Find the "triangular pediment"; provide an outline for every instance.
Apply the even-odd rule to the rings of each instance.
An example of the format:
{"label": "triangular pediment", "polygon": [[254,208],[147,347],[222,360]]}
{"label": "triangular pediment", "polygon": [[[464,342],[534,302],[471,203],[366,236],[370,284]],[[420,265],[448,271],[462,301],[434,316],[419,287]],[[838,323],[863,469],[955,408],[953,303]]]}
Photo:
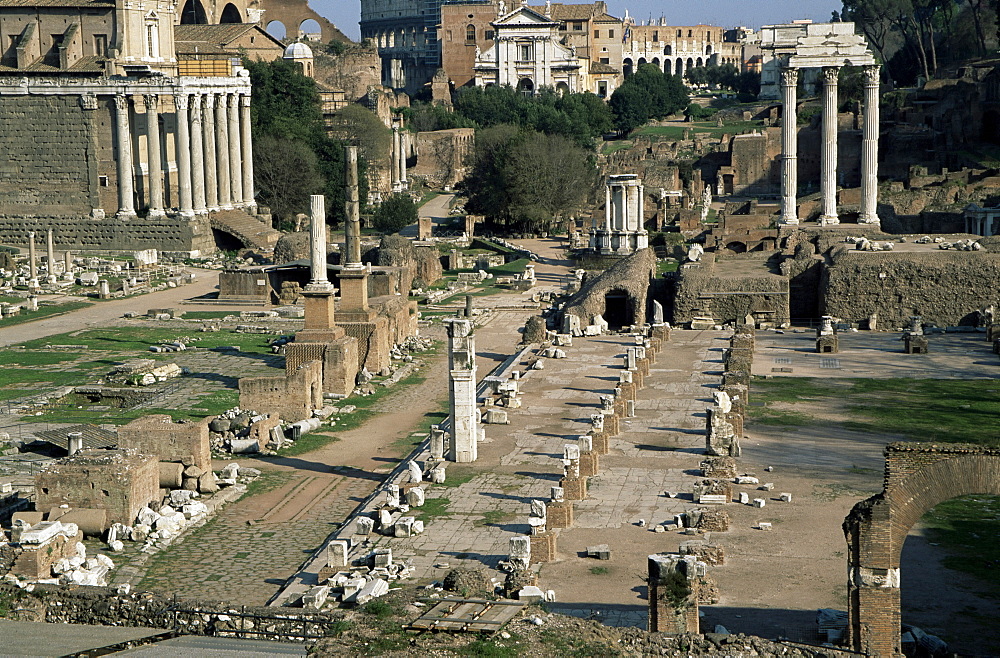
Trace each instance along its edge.
{"label": "triangular pediment", "polygon": [[521,6],[516,9],[501,17],[493,23],[494,26],[501,25],[505,26],[516,25],[536,25],[557,24],[557,22],[546,16],[526,6]]}

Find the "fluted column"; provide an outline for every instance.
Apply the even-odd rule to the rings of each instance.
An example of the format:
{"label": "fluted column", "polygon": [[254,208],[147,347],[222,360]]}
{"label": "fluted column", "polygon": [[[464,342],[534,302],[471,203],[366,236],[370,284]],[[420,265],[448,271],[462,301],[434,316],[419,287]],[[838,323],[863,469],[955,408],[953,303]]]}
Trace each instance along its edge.
{"label": "fluted column", "polygon": [[163,179],[161,163],[162,159],[160,144],[158,101],[158,96],[154,94],[146,94],[144,98],[147,126],[147,175],[149,191],[149,217],[159,217],[165,215],[164,208]]}
{"label": "fluted column", "polygon": [[837,209],[837,164],[838,148],[837,144],[838,132],[838,81],[839,67],[827,67],[822,70],[823,78],[822,133],[823,137],[821,155],[821,188],[823,208],[820,220],[821,225],[839,224]]}
{"label": "fluted column", "polygon": [[174,96],[177,122],[177,155],[179,182],[179,199],[181,216],[194,217],[191,169],[191,149],[188,105],[189,107],[189,96],[183,93]]}
{"label": "fluted column", "polygon": [[116,145],[117,151],[118,205],[117,218],[134,218],[136,214],[134,204],[134,169],[132,153],[132,143],[129,118],[130,103],[128,95],[118,93],[115,97],[116,111]]}
{"label": "fluted column", "polygon": [[242,206],[243,193],[242,188],[241,156],[239,114],[239,95],[234,93],[228,96],[228,132],[231,198],[234,206]]}
{"label": "fluted column", "polygon": [[405,130],[404,132],[401,128],[398,132],[399,144],[399,178],[400,186],[404,189],[408,188],[407,172],[406,137]]}
{"label": "fluted column", "polygon": [[204,113],[203,136],[205,159],[204,165],[205,169],[206,202],[208,211],[219,211],[219,191],[217,175],[215,115],[215,105],[216,99],[215,94],[209,93],[204,96]]}
{"label": "fluted column", "polygon": [[191,127],[190,132],[191,136],[192,186],[193,207],[194,213],[202,215],[207,212],[206,203],[205,168],[203,130],[204,126],[202,109],[203,101],[202,95],[196,93],[191,100]]}
{"label": "fluted column", "polygon": [[231,186],[229,160],[227,105],[227,96],[223,94],[216,100],[215,117],[216,145],[218,171],[217,176],[219,195],[219,207],[226,210],[232,209]]}
{"label": "fluted column", "polygon": [[878,165],[879,117],[879,91],[880,69],[878,65],[864,67],[864,94],[865,98],[862,149],[861,176],[861,211],[858,223],[871,224],[881,224],[877,212],[877,203],[878,183],[877,179]]}
{"label": "fluted column", "polygon": [[253,158],[251,125],[250,104],[251,98],[250,93],[240,95],[241,123],[242,171],[243,180],[242,185],[243,200],[245,207],[252,208],[256,207],[253,177]]}
{"label": "fluted column", "polygon": [[797,214],[797,114],[796,110],[797,94],[797,69],[787,68],[781,71],[781,82],[783,109],[782,120],[782,198],[783,196],[781,223],[787,225],[797,225],[799,222]]}

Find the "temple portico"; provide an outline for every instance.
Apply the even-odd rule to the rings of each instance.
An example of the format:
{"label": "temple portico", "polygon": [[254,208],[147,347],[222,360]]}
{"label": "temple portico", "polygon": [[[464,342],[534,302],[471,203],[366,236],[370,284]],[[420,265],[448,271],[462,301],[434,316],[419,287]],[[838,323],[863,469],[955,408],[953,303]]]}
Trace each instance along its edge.
{"label": "temple portico", "polygon": [[648,235],[644,227],[644,208],[643,185],[636,174],[619,174],[609,176],[606,183],[605,215],[603,223],[599,225],[596,217],[591,231],[590,248],[596,253],[608,255],[628,255],[648,246]]}

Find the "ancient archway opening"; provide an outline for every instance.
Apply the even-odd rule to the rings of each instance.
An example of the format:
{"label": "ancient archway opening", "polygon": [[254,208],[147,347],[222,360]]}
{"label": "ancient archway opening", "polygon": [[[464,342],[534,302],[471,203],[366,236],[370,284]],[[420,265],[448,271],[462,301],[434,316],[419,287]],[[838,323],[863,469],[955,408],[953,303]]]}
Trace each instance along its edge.
{"label": "ancient archway opening", "polygon": [[213,228],[213,236],[216,247],[219,251],[242,251],[245,247],[243,242],[229,233]]}
{"label": "ancient archway opening", "polygon": [[240,11],[233,3],[229,3],[224,7],[218,23],[225,24],[238,24],[243,22]]}
{"label": "ancient archway opening", "polygon": [[633,324],[633,314],[631,308],[631,301],[626,293],[619,291],[615,291],[605,294],[605,311],[602,315],[611,328],[621,329],[620,328]]}
{"label": "ancient archway opening", "polygon": [[199,0],[187,0],[181,12],[180,24],[208,24],[206,11]]}

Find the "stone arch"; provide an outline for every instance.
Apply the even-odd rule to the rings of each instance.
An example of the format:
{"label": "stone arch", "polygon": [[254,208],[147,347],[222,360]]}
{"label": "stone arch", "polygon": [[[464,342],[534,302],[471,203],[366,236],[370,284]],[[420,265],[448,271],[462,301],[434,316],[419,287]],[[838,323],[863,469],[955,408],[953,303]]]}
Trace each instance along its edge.
{"label": "stone arch", "polygon": [[635,315],[635,299],[624,289],[615,288],[606,292],[604,296],[604,311],[602,315],[611,328],[621,328],[633,324]]}
{"label": "stone arch", "polygon": [[686,64],[686,70],[689,70],[693,68],[695,64],[693,58],[688,57]]}
{"label": "stone arch", "polygon": [[664,55],[668,56],[672,55],[672,46],[670,45],[666,45],[664,49]]}
{"label": "stone arch", "polygon": [[726,244],[726,248],[734,253],[744,253],[748,251],[747,244],[743,242],[739,241],[734,241]]}
{"label": "stone arch", "polygon": [[705,51],[705,55],[710,57],[713,53],[713,49],[711,45],[709,44],[710,45],[706,45]]}
{"label": "stone arch", "polygon": [[648,63],[646,59],[644,57],[640,57],[637,63],[637,68]]}
{"label": "stone arch", "polygon": [[307,38],[307,35],[319,35],[322,39],[322,29],[318,21],[311,18],[307,18],[299,23],[297,33],[298,31],[298,38],[303,39]]}
{"label": "stone arch", "polygon": [[564,81],[560,81],[555,88],[557,92],[560,96],[570,93],[569,85]]}
{"label": "stone arch", "polygon": [[675,75],[679,76],[683,76],[683,59],[677,58],[675,66]]}
{"label": "stone arch", "polygon": [[241,12],[237,6],[232,3],[227,3],[223,9],[219,19],[219,24],[236,24],[243,23]]}
{"label": "stone arch", "polygon": [[630,75],[634,72],[633,67],[633,60],[630,58],[625,58],[623,61],[623,73],[626,77]]}
{"label": "stone arch", "polygon": [[924,443],[892,443],[885,447],[886,465],[883,492],[856,504],[842,525],[849,548],[848,581],[849,639],[853,650],[871,656],[901,656],[900,557],[907,534],[926,512],[942,502],[965,495],[1000,495],[1000,449],[965,444],[939,445]]}
{"label": "stone arch", "polygon": [[266,27],[266,32],[277,39],[282,40],[287,37],[287,29],[281,21],[275,20],[269,22]]}
{"label": "stone arch", "polygon": [[187,0],[182,8],[181,13],[180,23],[185,25],[192,24],[208,24],[207,13],[202,3],[198,0]]}
{"label": "stone arch", "polygon": [[524,77],[519,80],[517,84],[517,90],[521,92],[522,94],[529,95],[534,93],[535,86],[533,80],[527,77]]}
{"label": "stone arch", "polygon": [[658,68],[662,68],[661,65],[660,60],[658,57],[654,57],[651,63],[657,67]]}
{"label": "stone arch", "polygon": [[703,65],[703,61],[701,57],[698,57],[696,61],[696,66],[698,67],[702,67]]}

